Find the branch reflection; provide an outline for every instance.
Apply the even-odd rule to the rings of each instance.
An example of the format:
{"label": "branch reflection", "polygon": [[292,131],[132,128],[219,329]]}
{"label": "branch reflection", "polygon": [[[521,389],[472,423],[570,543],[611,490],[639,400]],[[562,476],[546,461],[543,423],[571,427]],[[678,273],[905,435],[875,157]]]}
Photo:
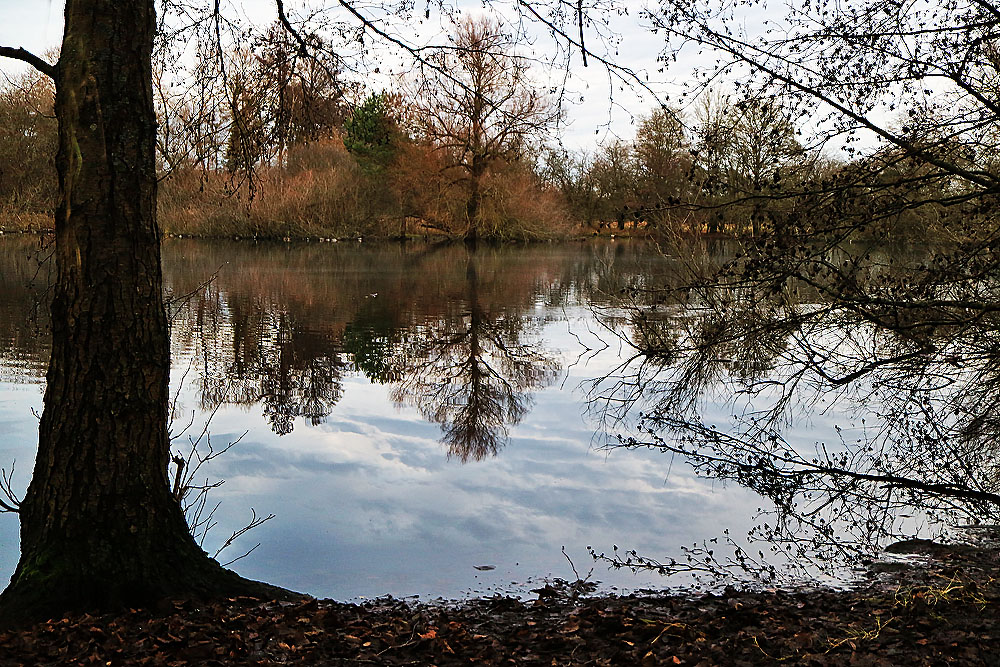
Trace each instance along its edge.
{"label": "branch reflection", "polygon": [[[745,279],[704,281],[691,289],[632,295],[627,322],[616,329],[637,353],[628,363],[592,384],[592,397],[619,436],[610,447],[655,448],[680,456],[700,475],[737,482],[767,499],[749,539],[767,541],[771,550],[790,558],[792,569],[834,568],[872,559],[891,542],[918,536],[935,538],[960,525],[1000,524],[1000,462],[997,445],[1000,428],[1000,339],[996,312],[969,311],[966,300],[954,308],[930,293],[902,304],[887,297],[927,257],[897,257],[867,257],[854,285],[867,299],[834,300],[794,280],[779,288]],[[735,558],[717,566],[720,573],[731,565],[771,576],[775,571],[734,542]],[[612,557],[613,564],[672,569],[661,562]],[[833,257],[830,264],[845,266],[849,259]],[[991,289],[980,279],[974,289]]]}
{"label": "branch reflection", "polygon": [[441,425],[448,454],[465,463],[497,455],[507,441],[509,427],[518,424],[531,409],[533,402],[531,391],[547,386],[557,377],[560,367],[555,357],[542,349],[538,342],[527,342],[534,325],[518,308],[483,295],[477,254],[470,250],[465,263],[464,297],[460,308],[396,334],[383,335],[354,343],[353,349],[358,365],[373,380],[392,385],[391,398],[399,405],[413,405],[427,420]]}
{"label": "branch reflection", "polygon": [[[259,405],[272,430],[280,436],[291,432],[299,416],[313,425],[322,424],[343,395],[345,375],[360,371],[371,381],[389,386],[389,398],[399,406],[415,406],[426,420],[440,425],[449,455],[465,463],[496,455],[506,444],[510,427],[519,423],[533,406],[532,392],[551,384],[561,368],[555,355],[540,346],[540,328],[551,314],[532,314],[541,289],[557,301],[579,277],[562,277],[562,263],[533,262],[514,269],[504,251],[474,251],[463,246],[441,246],[404,250],[350,251],[342,275],[367,277],[353,283],[311,273],[309,281],[295,281],[298,265],[289,268],[288,262],[316,263],[316,258],[274,250],[276,270],[266,269],[266,250],[254,252],[253,275],[229,274],[198,290],[173,276],[175,293],[187,288],[194,295],[177,307],[173,334],[175,345],[186,352],[197,369],[200,408],[209,412],[224,404]],[[587,266],[571,268],[586,276]],[[380,265],[391,269],[384,272],[372,270]],[[211,263],[203,258],[196,265]]]}

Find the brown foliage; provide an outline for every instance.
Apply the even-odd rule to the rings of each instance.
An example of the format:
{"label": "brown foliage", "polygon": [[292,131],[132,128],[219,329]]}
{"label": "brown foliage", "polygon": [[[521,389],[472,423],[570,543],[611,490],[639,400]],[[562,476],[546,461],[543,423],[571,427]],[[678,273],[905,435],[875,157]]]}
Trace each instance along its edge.
{"label": "brown foliage", "polygon": [[484,180],[484,196],[480,214],[480,236],[491,238],[525,240],[566,236],[570,233],[572,226],[563,195],[555,189],[541,185],[536,175],[521,164],[515,164],[488,174]]}
{"label": "brown foliage", "polygon": [[211,236],[290,237],[327,237],[389,234],[395,223],[387,219],[393,215],[394,203],[390,193],[366,176],[338,138],[293,147],[288,151],[286,169],[270,166],[258,168],[253,195],[249,193],[246,185],[226,172],[187,169],[174,172],[162,184],[160,200],[160,222],[164,233]]}
{"label": "brown foliage", "polygon": [[0,230],[24,231],[51,228],[51,217],[57,201],[57,187],[54,160],[57,138],[57,129],[53,111],[54,89],[51,80],[37,73],[29,73],[15,80],[0,91]]}

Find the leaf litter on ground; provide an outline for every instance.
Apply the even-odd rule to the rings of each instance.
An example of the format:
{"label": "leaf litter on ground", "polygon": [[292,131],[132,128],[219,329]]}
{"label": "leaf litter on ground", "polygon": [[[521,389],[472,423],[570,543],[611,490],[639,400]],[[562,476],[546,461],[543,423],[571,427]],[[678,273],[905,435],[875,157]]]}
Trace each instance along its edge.
{"label": "leaf litter on ground", "polygon": [[965,665],[1000,664],[1000,560],[995,549],[939,551],[928,565],[874,576],[853,590],[741,591],[730,588],[715,594],[688,595],[654,594],[611,596],[592,593],[591,587],[549,586],[537,590],[538,598],[530,601],[500,595],[441,604],[382,598],[359,604],[310,599],[295,603],[236,598],[210,602],[183,600],[166,602],[154,609],[135,609],[115,614],[80,614],[0,633],[0,665],[149,665],[179,667],[193,665],[630,665],[757,665],[784,662],[800,665]]}

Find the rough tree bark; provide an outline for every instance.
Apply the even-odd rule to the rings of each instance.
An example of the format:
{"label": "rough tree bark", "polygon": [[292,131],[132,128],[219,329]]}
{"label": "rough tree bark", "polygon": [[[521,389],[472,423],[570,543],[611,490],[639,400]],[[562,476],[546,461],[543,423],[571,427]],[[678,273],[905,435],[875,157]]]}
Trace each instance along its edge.
{"label": "rough tree bark", "polygon": [[163,302],[156,207],[155,147],[156,121],[153,108],[151,58],[155,25],[153,0],[67,0],[65,12],[65,32],[59,63],[54,69],[59,137],[58,166],[61,200],[56,216],[56,275],[52,305],[52,349],[39,434],[39,446],[32,480],[20,508],[21,558],[9,586],[0,597],[0,619],[23,620],[71,610],[144,604],[171,595],[275,594],[278,590],[239,578],[208,557],[189,534],[180,506],[168,489],[169,438],[167,434],[169,339]]}

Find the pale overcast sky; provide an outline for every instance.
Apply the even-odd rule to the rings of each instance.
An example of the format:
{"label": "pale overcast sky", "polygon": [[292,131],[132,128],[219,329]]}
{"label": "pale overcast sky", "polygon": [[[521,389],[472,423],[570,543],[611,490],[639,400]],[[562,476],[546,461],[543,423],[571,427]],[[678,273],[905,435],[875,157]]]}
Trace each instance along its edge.
{"label": "pale overcast sky", "polygon": [[[566,145],[574,148],[589,147],[616,134],[629,139],[634,133],[633,116],[647,114],[657,103],[651,95],[640,96],[627,90],[621,90],[621,83],[615,82],[614,103],[609,102],[609,80],[606,70],[592,62],[586,70],[580,67],[580,57],[576,56],[566,87],[573,102],[568,109],[568,124],[563,134]],[[25,48],[39,55],[58,44],[61,39],[63,1],[59,0],[0,0],[0,45]],[[627,0],[624,4],[631,5],[630,16],[615,19],[613,28],[624,36],[616,54],[609,54],[615,61],[637,70],[649,69],[651,78],[666,76],[655,72],[655,58],[662,44],[659,38],[638,27],[635,18],[640,7],[638,2]],[[269,22],[275,19],[272,0],[246,0],[232,3],[239,6],[254,20]],[[15,61],[0,58],[0,71],[8,73],[22,71],[23,67]],[[286,0],[286,6],[291,13],[303,4],[299,2]],[[675,79],[682,73],[675,70],[667,75]],[[482,6],[477,2],[470,6],[476,11]],[[599,47],[594,40],[587,44],[591,48]]]}
{"label": "pale overcast sky", "polygon": [[[17,47],[21,46],[33,52],[42,52],[49,48],[58,44],[61,38],[63,3],[59,0],[0,0],[0,45]],[[4,69],[8,69],[8,63],[3,63]]]}

